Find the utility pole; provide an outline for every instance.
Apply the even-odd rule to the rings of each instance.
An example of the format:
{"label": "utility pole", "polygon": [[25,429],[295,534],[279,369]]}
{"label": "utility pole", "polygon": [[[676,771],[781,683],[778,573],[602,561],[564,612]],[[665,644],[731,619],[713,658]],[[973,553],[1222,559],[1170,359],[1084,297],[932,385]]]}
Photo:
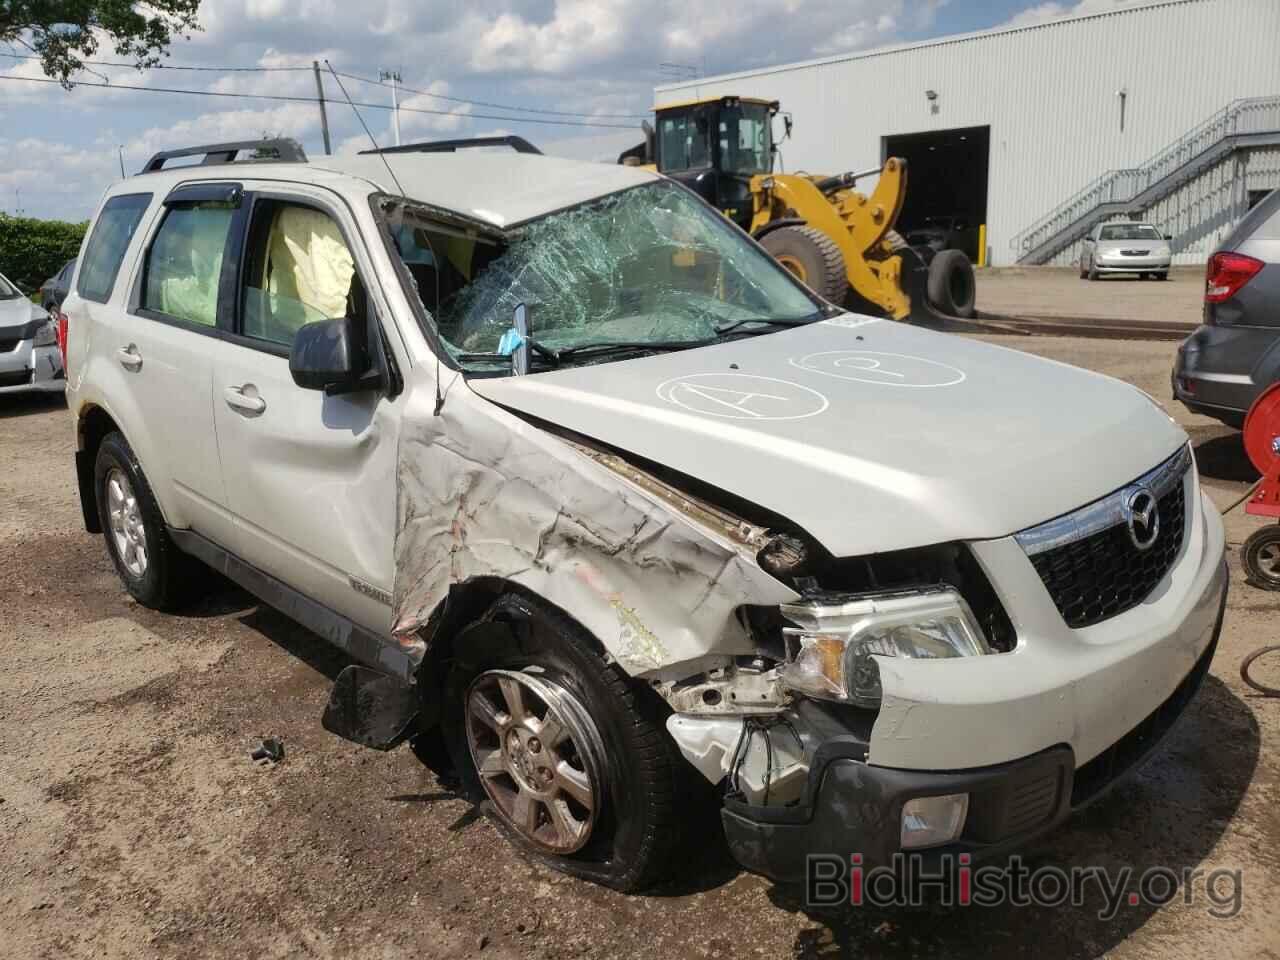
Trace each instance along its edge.
{"label": "utility pole", "polygon": [[330,134],[327,117],[325,95],[318,61],[313,60],[313,68],[317,90],[324,148],[325,155],[331,155],[331,150]]}
{"label": "utility pole", "polygon": [[401,145],[400,123],[398,113],[398,103],[397,86],[402,80],[400,73],[396,71],[379,70],[379,79],[384,82],[390,82],[392,91],[394,138],[396,147]]}

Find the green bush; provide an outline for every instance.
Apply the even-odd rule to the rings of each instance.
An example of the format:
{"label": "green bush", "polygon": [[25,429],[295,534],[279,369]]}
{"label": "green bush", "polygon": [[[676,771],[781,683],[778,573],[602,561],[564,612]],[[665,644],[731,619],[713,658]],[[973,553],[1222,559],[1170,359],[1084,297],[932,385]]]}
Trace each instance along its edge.
{"label": "green bush", "polygon": [[0,213],[0,272],[26,293],[30,293],[59,270],[66,261],[77,256],[88,224],[14,217]]}

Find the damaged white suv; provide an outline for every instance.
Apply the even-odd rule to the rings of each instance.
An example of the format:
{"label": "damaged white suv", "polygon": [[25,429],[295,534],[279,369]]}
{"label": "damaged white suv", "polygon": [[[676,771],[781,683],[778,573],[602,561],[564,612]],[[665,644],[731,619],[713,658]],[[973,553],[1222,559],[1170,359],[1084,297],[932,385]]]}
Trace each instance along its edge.
{"label": "damaged white suv", "polygon": [[[862,854],[868,864],[904,851],[1001,853],[1058,823],[1147,755],[1193,696],[1214,652],[1227,590],[1222,522],[1200,490],[1186,436],[1145,394],[1116,380],[970,340],[842,312],[812,295],[744,234],[683,187],[639,169],[551,160],[513,139],[514,152],[481,152],[453,142],[309,163],[293,142],[226,144],[161,155],[108,193],[87,237],[75,290],[67,297],[69,380],[85,526],[101,532],[126,588],[144,604],[170,608],[204,581],[198,559],[276,605],[360,661],[340,675],[324,718],[329,729],[377,748],[411,740],[420,757],[455,773],[519,845],[574,873],[626,889],[663,877],[700,805],[714,795],[732,853],[747,867],[784,880],[803,876],[807,853]],[[169,168],[180,155],[204,164]]]}

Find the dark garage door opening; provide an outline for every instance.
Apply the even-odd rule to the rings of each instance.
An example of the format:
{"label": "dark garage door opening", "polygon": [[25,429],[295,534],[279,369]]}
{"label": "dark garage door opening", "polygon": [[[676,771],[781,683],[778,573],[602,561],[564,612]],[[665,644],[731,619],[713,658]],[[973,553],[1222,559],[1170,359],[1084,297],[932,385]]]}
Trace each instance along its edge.
{"label": "dark garage door opening", "polygon": [[980,229],[986,222],[990,127],[983,126],[882,137],[883,157],[896,156],[907,160],[908,182],[906,200],[898,221],[898,232],[905,235],[915,232],[912,243],[922,239],[921,230],[940,240],[945,235],[945,246],[963,250],[974,263],[986,262],[979,257]]}

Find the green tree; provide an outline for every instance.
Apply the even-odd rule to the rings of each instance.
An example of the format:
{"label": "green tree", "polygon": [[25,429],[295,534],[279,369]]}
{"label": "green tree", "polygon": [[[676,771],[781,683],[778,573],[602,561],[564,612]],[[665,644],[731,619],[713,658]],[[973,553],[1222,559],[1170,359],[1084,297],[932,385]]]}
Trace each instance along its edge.
{"label": "green tree", "polygon": [[0,0],[0,42],[22,44],[41,57],[44,72],[70,88],[70,77],[97,53],[101,43],[110,44],[117,55],[132,60],[139,69],[155,65],[165,55],[172,40],[200,29],[197,20],[198,0],[150,0],[142,4],[134,0]]}

